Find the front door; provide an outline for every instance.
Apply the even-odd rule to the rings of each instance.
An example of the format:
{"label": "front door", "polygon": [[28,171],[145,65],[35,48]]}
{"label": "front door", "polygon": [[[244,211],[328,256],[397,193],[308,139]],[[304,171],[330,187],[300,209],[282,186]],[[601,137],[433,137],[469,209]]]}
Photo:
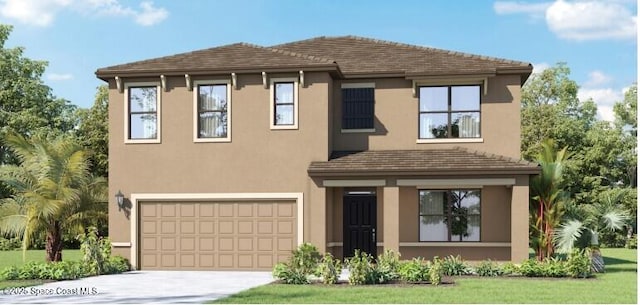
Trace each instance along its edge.
{"label": "front door", "polygon": [[373,194],[359,195],[345,194],[343,198],[343,226],[344,230],[343,237],[343,257],[352,257],[356,249],[359,249],[376,257],[377,253],[376,240],[376,196]]}

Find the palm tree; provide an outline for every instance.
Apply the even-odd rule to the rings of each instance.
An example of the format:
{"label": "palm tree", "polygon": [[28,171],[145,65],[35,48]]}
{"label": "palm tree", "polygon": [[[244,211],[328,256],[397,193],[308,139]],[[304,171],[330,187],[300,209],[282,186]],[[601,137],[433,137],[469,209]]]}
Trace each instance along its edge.
{"label": "palm tree", "polygon": [[563,174],[565,162],[571,156],[567,151],[567,147],[560,150],[556,151],[553,140],[549,139],[542,143],[542,151],[537,155],[537,160],[541,167],[541,173],[530,180],[531,197],[530,212],[530,242],[532,247],[535,251],[537,259],[541,260],[553,255],[554,251],[553,237],[555,228],[560,224],[565,202],[569,199],[569,195],[563,188]]}
{"label": "palm tree", "polygon": [[587,239],[590,247],[592,248],[592,265],[597,273],[604,271],[604,262],[599,250],[599,235],[606,230],[622,230],[628,219],[627,212],[621,203],[623,193],[619,192],[614,195],[609,195],[592,204],[577,204],[573,203],[567,207],[566,217],[567,221],[563,223],[555,234],[554,239],[559,251],[569,253],[573,248],[577,241],[581,239]]}
{"label": "palm tree", "polygon": [[68,137],[60,136],[54,139],[35,137],[29,140],[19,134],[11,133],[5,137],[5,144],[19,157],[20,165],[5,165],[0,168],[0,179],[15,193],[12,197],[3,199],[0,208],[0,233],[22,237],[23,258],[35,235],[46,235],[46,261],[62,261],[62,233],[81,233],[84,226],[106,220],[106,179],[91,176],[88,172],[88,163],[85,152],[80,145]]}

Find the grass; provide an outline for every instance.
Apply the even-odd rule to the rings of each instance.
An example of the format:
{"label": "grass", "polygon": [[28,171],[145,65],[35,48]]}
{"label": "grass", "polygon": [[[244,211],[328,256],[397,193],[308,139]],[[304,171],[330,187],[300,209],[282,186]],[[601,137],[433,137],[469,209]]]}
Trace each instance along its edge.
{"label": "grass", "polygon": [[[12,251],[0,251],[0,271],[7,267],[14,266],[20,266],[24,264],[23,258],[21,250],[16,250]],[[24,280],[2,281],[0,279],[0,290],[9,287],[22,287],[38,285],[47,282],[42,280]],[[26,254],[26,262],[35,261],[45,261],[45,250],[28,250]],[[81,254],[80,250],[74,249],[63,250],[62,254],[63,260],[81,260]]]}
{"label": "grass", "polygon": [[582,303],[637,303],[637,250],[619,249],[602,249],[606,265],[606,273],[597,275],[597,278],[584,280],[572,279],[494,278],[455,278],[456,284],[437,287],[428,285],[420,286],[354,286],[294,285],[272,284],[254,288],[212,303]]}

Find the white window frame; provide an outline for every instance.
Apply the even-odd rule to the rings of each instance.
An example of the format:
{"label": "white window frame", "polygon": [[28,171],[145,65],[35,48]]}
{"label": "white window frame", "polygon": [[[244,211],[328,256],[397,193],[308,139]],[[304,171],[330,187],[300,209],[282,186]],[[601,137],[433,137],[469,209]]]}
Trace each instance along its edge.
{"label": "white window frame", "polygon": [[[299,125],[299,110],[298,93],[299,82],[298,78],[294,77],[287,78],[271,78],[270,81],[270,129],[275,130],[297,130]],[[294,108],[294,120],[293,125],[276,125],[274,118],[276,105],[275,104],[275,84],[280,82],[293,82]]]}
{"label": "white window frame", "polygon": [[[193,141],[198,143],[215,142],[231,142],[232,122],[232,115],[231,80],[219,80],[197,80],[193,82]],[[226,137],[222,138],[199,138],[198,117],[198,103],[199,85],[220,85],[222,84],[226,85],[227,103],[227,133]]]}
{"label": "white window frame", "polygon": [[[162,91],[160,82],[132,82],[128,83],[125,83],[124,96],[124,139],[124,143],[131,144],[140,144],[157,143],[161,143],[161,102],[162,98],[161,97]],[[130,116],[129,93],[129,87],[150,87],[155,85],[156,89],[156,112],[157,118],[156,123],[157,133],[155,139],[130,139],[130,127],[129,120]]]}

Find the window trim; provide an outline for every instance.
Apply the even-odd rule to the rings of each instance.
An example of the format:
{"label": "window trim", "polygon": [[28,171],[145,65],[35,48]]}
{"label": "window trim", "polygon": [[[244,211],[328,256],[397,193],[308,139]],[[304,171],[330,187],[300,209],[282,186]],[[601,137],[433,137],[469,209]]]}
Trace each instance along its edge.
{"label": "window trim", "polygon": [[[228,142],[231,142],[232,124],[232,111],[231,80],[219,79],[211,79],[209,80],[193,80],[193,85],[193,142],[198,143]],[[198,113],[198,105],[199,91],[198,87],[201,85],[222,85],[222,84],[226,85],[227,103],[227,135],[223,138],[199,138]]]}
{"label": "window trim", "polygon": [[[442,85],[434,84],[418,84],[417,88],[418,96],[417,94],[418,104],[417,102],[418,110],[418,131],[416,143],[418,144],[439,143],[484,143],[482,135],[482,84],[473,83],[440,84]],[[480,119],[480,123],[478,127],[479,131],[479,137],[461,137],[453,138],[455,137],[439,138],[421,138],[420,135],[421,125],[420,121],[422,114],[431,114],[446,113],[447,115],[448,127],[447,134],[451,136],[451,122],[453,113],[466,113],[471,112],[475,113],[477,112]],[[479,94],[479,104],[478,110],[452,110],[452,87],[468,87],[470,86],[477,86]],[[420,106],[421,106],[420,102],[421,98],[420,94],[421,88],[435,88],[439,87],[447,87],[447,111],[421,111]]]}
{"label": "window trim", "polygon": [[[425,188],[420,188],[417,190],[418,218],[418,243],[430,244],[431,243],[457,243],[461,244],[472,243],[482,243],[482,188],[468,187],[470,188],[459,187],[461,188],[437,188],[433,189]],[[420,231],[421,230],[420,225],[422,220],[421,217],[424,216],[432,216],[434,215],[421,214],[420,209],[420,191],[442,192],[463,191],[476,191],[479,193],[480,203],[480,213],[478,214],[479,222],[479,232],[478,230],[479,238],[477,241],[465,241],[451,240],[451,235],[448,230],[448,241],[427,241],[421,240]],[[449,213],[450,209],[444,212]],[[447,231],[449,228],[447,225]]]}
{"label": "window trim", "polygon": [[[124,88],[124,144],[154,144],[161,143],[161,109],[162,91],[160,82],[126,82]],[[142,87],[155,87],[156,89],[156,138],[152,139],[130,139],[130,112],[129,89],[131,87],[135,88]]]}
{"label": "window trim", "polygon": [[[349,129],[343,127],[344,112],[341,113],[342,117],[340,118],[341,126],[341,133],[376,133],[375,124],[375,82],[367,82],[365,83],[341,83],[341,92],[343,88],[344,89],[361,89],[370,88],[374,90],[373,113],[373,128],[357,128]],[[344,97],[341,96],[341,109],[344,109]]]}
{"label": "window trim", "polygon": [[[299,129],[299,100],[298,96],[299,92],[299,81],[297,77],[289,77],[285,78],[270,78],[270,107],[269,105],[270,113],[269,111],[270,118],[270,130],[295,130]],[[275,83],[293,83],[293,107],[294,105],[293,113],[294,119],[293,124],[289,125],[275,125],[275,114],[276,110],[275,99]]]}

